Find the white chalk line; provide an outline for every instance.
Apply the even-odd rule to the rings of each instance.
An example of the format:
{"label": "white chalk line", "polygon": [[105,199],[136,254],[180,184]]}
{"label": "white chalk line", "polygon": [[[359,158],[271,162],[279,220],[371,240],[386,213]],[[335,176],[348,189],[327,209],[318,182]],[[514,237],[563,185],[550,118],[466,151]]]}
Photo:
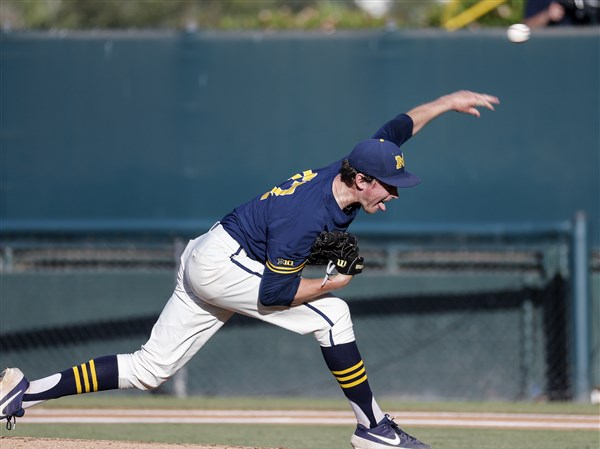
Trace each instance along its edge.
{"label": "white chalk line", "polygon": [[[20,423],[40,424],[59,423],[63,424],[74,423],[135,424],[285,424],[308,425],[356,425],[356,420],[352,412],[336,411],[284,410],[220,410],[144,409],[64,409],[32,408],[27,411],[25,416],[19,419]],[[592,415],[480,413],[422,412],[390,412],[401,426],[528,429],[587,430],[600,431],[600,417]]]}

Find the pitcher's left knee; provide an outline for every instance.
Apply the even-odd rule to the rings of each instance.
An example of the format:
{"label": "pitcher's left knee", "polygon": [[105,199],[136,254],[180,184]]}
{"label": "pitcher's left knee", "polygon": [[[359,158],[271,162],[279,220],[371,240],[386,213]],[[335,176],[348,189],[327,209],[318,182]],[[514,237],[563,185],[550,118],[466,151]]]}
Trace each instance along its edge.
{"label": "pitcher's left knee", "polygon": [[321,329],[314,332],[315,337],[321,346],[329,347],[334,345],[348,343],[355,340],[353,325],[349,308],[346,302],[338,298],[327,298],[327,306],[325,309],[324,318],[328,325]]}

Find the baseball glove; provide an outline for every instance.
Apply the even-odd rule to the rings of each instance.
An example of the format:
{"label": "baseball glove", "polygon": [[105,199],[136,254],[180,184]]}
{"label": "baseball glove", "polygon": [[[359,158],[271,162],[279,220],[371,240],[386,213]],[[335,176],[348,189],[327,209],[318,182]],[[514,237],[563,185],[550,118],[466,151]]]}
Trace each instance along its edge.
{"label": "baseball glove", "polygon": [[346,232],[336,231],[328,232],[323,230],[315,240],[311,249],[311,253],[307,261],[308,264],[317,265],[327,264],[329,261],[333,262],[338,273],[350,275],[358,274],[362,272],[364,259],[359,256],[359,251],[357,238],[353,235]]}

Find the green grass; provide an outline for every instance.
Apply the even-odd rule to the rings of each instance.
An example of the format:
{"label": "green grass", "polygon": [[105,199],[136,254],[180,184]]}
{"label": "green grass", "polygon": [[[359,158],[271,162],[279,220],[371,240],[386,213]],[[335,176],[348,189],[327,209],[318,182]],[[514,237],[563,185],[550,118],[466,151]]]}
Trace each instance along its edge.
{"label": "green grass", "polygon": [[[196,425],[178,424],[172,425],[122,424],[98,424],[94,425],[74,424],[20,424],[12,433],[2,429],[0,434],[4,436],[26,436],[56,438],[72,438],[160,442],[167,443],[202,444],[223,444],[270,448],[307,449],[350,449],[349,439],[353,430],[350,426],[256,425]],[[593,431],[487,430],[478,429],[434,428],[407,428],[406,430],[437,449],[598,449],[600,441],[598,433]]]}
{"label": "green grass", "polygon": [[[350,449],[349,439],[354,426],[262,425],[154,424],[36,424],[20,423],[14,431],[8,433],[2,425],[0,436],[20,436],[163,442],[168,443],[233,445],[269,448],[308,449]],[[599,431],[518,430],[406,427],[407,431],[438,449],[598,449],[600,445],[600,435]],[[343,399],[289,398],[209,398],[201,397],[182,399],[153,395],[131,395],[97,394],[84,397],[70,397],[46,403],[44,407],[75,408],[145,408],[222,409],[274,409],[349,410],[347,402]],[[395,401],[386,401],[381,403],[387,411],[428,411],[583,414],[600,416],[598,406],[569,403],[486,403],[466,402],[418,403]]]}

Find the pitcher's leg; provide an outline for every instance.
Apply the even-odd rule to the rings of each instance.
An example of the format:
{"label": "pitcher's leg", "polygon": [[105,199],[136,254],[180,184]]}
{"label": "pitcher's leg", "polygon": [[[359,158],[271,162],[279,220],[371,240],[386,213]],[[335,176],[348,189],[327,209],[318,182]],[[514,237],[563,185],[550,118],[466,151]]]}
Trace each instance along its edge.
{"label": "pitcher's leg", "polygon": [[366,368],[355,341],[329,347],[320,347],[326,363],[339,385],[343,393],[349,401],[359,423],[369,428],[376,426],[385,416],[376,401],[369,384]]}
{"label": "pitcher's leg", "polygon": [[118,389],[118,367],[116,354],[92,359],[80,365],[76,365],[61,372],[30,382],[29,387],[23,397],[22,408],[25,409],[45,401],[71,395]]}
{"label": "pitcher's leg", "polygon": [[189,263],[190,284],[196,295],[211,303],[303,335],[312,334],[321,346],[323,355],[328,366],[338,381],[343,392],[350,402],[359,423],[367,427],[372,427],[382,420],[384,415],[375,400],[367,380],[366,371],[356,344],[349,307],[345,301],[334,296],[328,296],[294,307],[271,307],[261,305],[258,299],[258,291],[264,266],[240,254],[232,254],[230,263],[225,265],[212,279],[207,275],[210,271],[205,269],[206,259],[204,255],[210,250],[205,247],[203,252],[192,253]]}
{"label": "pitcher's leg", "polygon": [[[367,377],[366,371],[356,343],[350,311],[346,302],[336,297],[327,297],[291,308],[281,307],[264,307],[259,304],[251,289],[245,295],[241,294],[236,298],[236,312],[247,315],[303,335],[312,334],[320,345],[324,359],[341,387],[342,391],[349,401],[359,423],[368,428],[376,426],[385,416],[373,396]],[[219,304],[225,304],[218,298]],[[238,289],[244,288],[239,284]]]}
{"label": "pitcher's leg", "polygon": [[260,319],[301,334],[312,334],[316,339],[321,347],[321,351],[327,365],[337,381],[343,393],[349,401],[359,423],[368,428],[377,426],[385,416],[375,399],[369,384],[366,369],[356,342],[349,308],[346,302],[336,297],[327,297],[322,299],[277,312],[265,313],[260,314]]}
{"label": "pitcher's leg", "polygon": [[171,377],[192,358],[205,343],[212,337],[233,314],[233,312],[199,301],[194,302],[175,294],[169,301],[153,328],[149,341],[133,354],[118,354],[119,378],[119,388],[155,389]]}
{"label": "pitcher's leg", "polygon": [[154,326],[149,341],[133,354],[111,355],[97,358],[41,379],[31,381],[27,390],[22,397],[22,408],[25,409],[45,401],[65,396],[106,390],[136,388],[144,390],[156,388],[176,373],[212,336],[232,315],[231,311],[193,300],[183,288],[177,288]]}

